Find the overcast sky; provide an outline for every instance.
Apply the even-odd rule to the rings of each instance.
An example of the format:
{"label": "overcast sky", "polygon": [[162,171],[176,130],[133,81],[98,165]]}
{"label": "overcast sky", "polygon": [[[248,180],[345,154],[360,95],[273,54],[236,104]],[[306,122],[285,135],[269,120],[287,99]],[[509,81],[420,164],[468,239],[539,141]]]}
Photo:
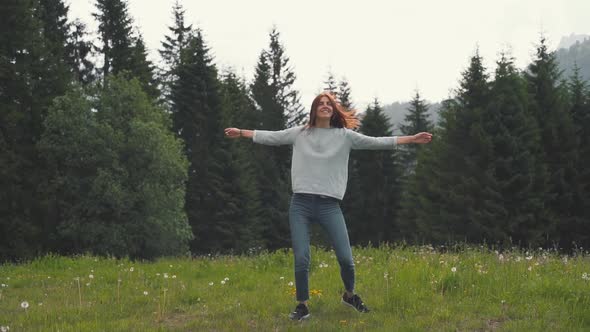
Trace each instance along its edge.
{"label": "overcast sky", "polygon": [[[501,50],[511,50],[520,69],[530,62],[542,32],[547,38],[551,48],[556,48],[562,37],[572,34],[590,34],[590,0],[500,0],[490,1],[468,0],[410,0],[320,1],[306,0],[292,1],[270,0],[181,0],[187,21],[202,29],[219,69],[230,67],[250,81],[261,50],[268,47],[269,39],[268,34],[274,25],[278,30],[297,77],[295,88],[300,91],[302,104],[307,108],[315,94],[322,89],[329,69],[338,77],[346,77],[352,87],[352,99],[361,108],[376,97],[384,104],[410,100],[417,88],[428,101],[439,101],[448,96],[451,90],[456,88],[461,74],[477,47],[491,73]],[[139,28],[150,51],[150,60],[158,60],[157,50],[173,22],[172,11],[174,0],[128,0],[129,8],[135,25]],[[91,15],[95,10],[95,0],[70,0],[70,18],[80,18],[95,33],[97,25]]]}

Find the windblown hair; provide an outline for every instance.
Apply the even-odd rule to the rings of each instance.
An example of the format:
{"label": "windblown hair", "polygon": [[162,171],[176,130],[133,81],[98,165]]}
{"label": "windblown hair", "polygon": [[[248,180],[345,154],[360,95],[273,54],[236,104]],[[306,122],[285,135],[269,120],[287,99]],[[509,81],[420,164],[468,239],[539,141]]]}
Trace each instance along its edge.
{"label": "windblown hair", "polygon": [[312,128],[316,126],[317,110],[320,100],[323,96],[328,98],[333,110],[333,113],[330,122],[330,127],[343,128],[347,128],[351,129],[359,127],[359,121],[356,115],[356,110],[352,109],[348,109],[344,108],[341,104],[337,102],[333,94],[327,91],[325,91],[314,98],[311,106],[309,122],[308,121],[307,127]]}

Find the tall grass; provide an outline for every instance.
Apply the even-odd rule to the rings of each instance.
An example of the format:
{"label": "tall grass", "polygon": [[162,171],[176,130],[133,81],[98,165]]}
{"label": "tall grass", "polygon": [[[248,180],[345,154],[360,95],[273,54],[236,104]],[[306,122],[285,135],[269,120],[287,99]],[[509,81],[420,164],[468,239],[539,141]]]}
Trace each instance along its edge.
{"label": "tall grass", "polygon": [[302,323],[289,321],[287,315],[295,307],[292,253],[288,251],[260,252],[252,255],[161,259],[155,262],[139,262],[86,256],[74,257],[46,256],[25,264],[0,266],[0,327],[12,331],[284,331],[294,330],[325,331],[347,330],[390,331],[394,330],[425,331],[523,330],[578,331],[590,330],[590,256],[586,253],[565,256],[542,250],[530,252],[516,250],[499,253],[480,248],[466,248],[458,252],[440,252],[430,247],[368,248],[354,248],[357,291],[372,310],[369,314],[360,314],[339,303],[343,288],[334,252],[313,247],[310,277],[311,298],[308,304],[313,318]]}

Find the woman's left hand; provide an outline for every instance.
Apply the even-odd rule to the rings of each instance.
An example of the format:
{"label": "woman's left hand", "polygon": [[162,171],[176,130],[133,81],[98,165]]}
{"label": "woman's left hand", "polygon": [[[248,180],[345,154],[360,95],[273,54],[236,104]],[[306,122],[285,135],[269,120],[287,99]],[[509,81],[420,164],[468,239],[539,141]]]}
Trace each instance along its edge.
{"label": "woman's left hand", "polygon": [[413,137],[413,142],[418,144],[422,144],[429,143],[432,139],[432,134],[427,132],[422,132],[415,134]]}

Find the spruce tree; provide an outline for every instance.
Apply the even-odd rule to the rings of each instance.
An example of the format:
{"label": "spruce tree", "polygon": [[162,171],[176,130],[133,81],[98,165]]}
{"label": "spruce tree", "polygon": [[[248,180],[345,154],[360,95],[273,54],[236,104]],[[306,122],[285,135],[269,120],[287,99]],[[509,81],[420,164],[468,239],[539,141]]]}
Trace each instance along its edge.
{"label": "spruce tree", "polygon": [[353,101],[352,103],[351,90],[349,83],[346,79],[347,78],[342,78],[338,86],[338,99],[341,105],[347,110],[351,110],[355,107]]}
{"label": "spruce tree", "polygon": [[[481,186],[480,180],[484,178],[484,170],[489,162],[489,152],[492,148],[491,139],[485,135],[481,120],[482,111],[488,104],[490,96],[488,78],[480,56],[477,52],[471,59],[468,69],[463,73],[456,99],[445,102],[441,114],[441,128],[437,130],[430,155],[417,162],[425,164],[416,169],[415,187],[425,189],[419,201],[411,201],[412,197],[405,199],[404,218],[401,222],[410,225],[410,218],[415,218],[415,225],[419,229],[418,236],[430,242],[441,243],[463,241],[479,242],[488,235],[480,215],[481,211],[485,211],[485,188]],[[404,226],[405,233],[408,234],[408,228]],[[410,206],[416,204],[415,210]],[[414,194],[418,193],[414,188]]]}
{"label": "spruce tree", "polygon": [[[429,106],[426,101],[421,98],[420,94],[417,90],[416,93],[408,108],[408,112],[405,117],[405,124],[401,125],[400,129],[403,135],[413,135],[420,132],[430,132],[435,128],[429,118],[428,110]],[[425,147],[422,145],[412,145],[403,146],[400,156],[405,173],[412,173],[415,167],[418,150]]]}
{"label": "spruce tree", "polygon": [[328,91],[335,96],[338,101],[338,96],[337,85],[336,80],[333,73],[330,70],[327,75],[328,75],[326,81],[324,81],[325,86],[324,87],[323,91]]}
{"label": "spruce tree", "polygon": [[[224,200],[226,207],[223,211],[229,226],[227,227],[233,231],[223,240],[230,243],[229,248],[241,252],[264,245],[262,220],[260,218],[260,196],[256,180],[256,162],[253,158],[254,147],[251,143],[238,140],[225,139],[220,142],[223,153],[224,176],[225,196]],[[239,126],[245,128],[253,128],[256,123],[257,112],[253,102],[250,98],[245,82],[237,78],[233,72],[229,71],[222,76],[221,87],[223,127]]]}
{"label": "spruce tree", "polygon": [[95,66],[90,57],[92,54],[94,46],[91,41],[87,41],[86,25],[79,20],[75,20],[70,27],[70,31],[67,43],[68,61],[69,65],[74,73],[74,77],[76,81],[86,85],[92,82],[96,79]]}
{"label": "spruce tree", "polygon": [[0,4],[0,66],[0,165],[0,213],[3,217],[0,227],[0,259],[11,259],[29,257],[44,250],[47,243],[44,232],[51,227],[44,210],[46,199],[39,191],[40,183],[45,177],[44,166],[39,159],[36,145],[43,133],[43,123],[53,99],[64,94],[71,82],[70,69],[67,64],[65,46],[68,31],[67,8],[62,1],[52,1],[30,0]]}
{"label": "spruce tree", "polygon": [[178,0],[177,0],[173,6],[174,26],[168,26],[168,28],[170,35],[166,35],[159,52],[163,63],[163,65],[159,70],[159,76],[162,86],[162,90],[165,98],[169,98],[170,94],[171,86],[177,78],[177,74],[175,72],[181,63],[181,56],[183,50],[187,48],[192,29],[192,25],[186,25],[185,20],[185,11]]}
{"label": "spruce tree", "polygon": [[546,241],[556,241],[564,247],[570,247],[572,243],[566,234],[569,233],[568,225],[575,223],[572,213],[574,206],[575,181],[577,177],[575,166],[577,162],[577,141],[571,113],[566,110],[564,100],[564,92],[560,86],[560,74],[554,53],[548,51],[545,39],[542,38],[536,52],[536,56],[534,60],[529,66],[525,75],[528,83],[530,99],[530,110],[538,122],[543,150],[541,157],[546,166],[549,173],[548,194],[545,199],[547,206],[554,217],[555,225],[546,225]]}
{"label": "spruce tree", "polygon": [[[399,180],[400,172],[395,150],[386,150],[378,151],[360,150],[351,152],[352,171],[349,178],[349,196],[344,206],[346,210],[347,222],[351,239],[354,244],[366,245],[370,243],[376,245],[386,242],[391,242],[399,236],[396,226],[395,216],[399,202],[400,184]],[[368,106],[359,131],[365,135],[378,137],[385,136],[392,136],[392,129],[378,101],[375,99],[372,105]]]}
{"label": "spruce tree", "polygon": [[[291,68],[283,46],[279,39],[279,32],[274,28],[270,34],[270,44],[268,49],[262,51],[255,71],[255,77],[251,87],[252,97],[259,109],[259,118],[255,129],[274,130],[282,130],[291,126],[301,123],[305,115],[299,101],[298,93],[294,88],[295,75]],[[268,247],[277,248],[289,246],[288,212],[290,187],[290,172],[291,148],[284,146],[279,147],[257,146],[255,150],[255,157],[258,162],[256,166],[257,171],[256,175],[262,204],[261,217],[265,224],[264,235]]]}
{"label": "spruce tree", "polygon": [[222,107],[217,70],[199,29],[189,35],[189,44],[183,51],[176,73],[178,77],[173,83],[171,93],[171,109],[173,121],[173,130],[184,142],[186,155],[190,163],[185,204],[187,213],[195,238],[190,247],[195,252],[225,251],[231,244],[232,226],[237,220],[230,220],[228,216],[235,213],[235,209],[228,209],[224,204],[224,200],[229,198],[226,190],[234,190],[225,179],[224,170],[229,157],[223,146],[224,142],[222,122]]}
{"label": "spruce tree", "polygon": [[485,135],[490,138],[493,148],[485,151],[489,161],[480,181],[483,190],[484,204],[478,214],[485,236],[485,241],[506,244],[513,243],[523,245],[536,246],[544,244],[549,220],[543,203],[546,193],[546,170],[543,162],[538,157],[541,150],[541,143],[537,123],[528,110],[528,100],[526,83],[514,67],[513,59],[503,53],[498,62],[494,80],[491,84],[491,99],[489,105],[482,111],[482,122]]}
{"label": "spruce tree", "polygon": [[590,243],[590,233],[588,229],[588,222],[590,218],[590,170],[587,166],[590,162],[590,97],[587,82],[582,80],[580,73],[580,69],[575,64],[573,73],[569,80],[568,88],[570,97],[568,107],[572,117],[574,125],[575,135],[578,139],[577,149],[578,157],[576,168],[577,179],[575,180],[574,203],[572,223],[568,225],[561,225],[560,235],[568,243],[575,242],[578,246],[587,247]]}
{"label": "spruce tree", "polygon": [[96,7],[99,11],[93,14],[99,24],[99,38],[102,44],[98,51],[102,54],[103,60],[103,65],[101,72],[103,76],[103,80],[106,81],[109,74],[116,74],[126,71],[130,73],[131,77],[135,77],[139,79],[145,91],[153,98],[157,98],[159,94],[154,77],[154,68],[150,61],[147,61],[145,45],[140,34],[133,34],[132,19],[129,14],[126,0],[96,0]]}

